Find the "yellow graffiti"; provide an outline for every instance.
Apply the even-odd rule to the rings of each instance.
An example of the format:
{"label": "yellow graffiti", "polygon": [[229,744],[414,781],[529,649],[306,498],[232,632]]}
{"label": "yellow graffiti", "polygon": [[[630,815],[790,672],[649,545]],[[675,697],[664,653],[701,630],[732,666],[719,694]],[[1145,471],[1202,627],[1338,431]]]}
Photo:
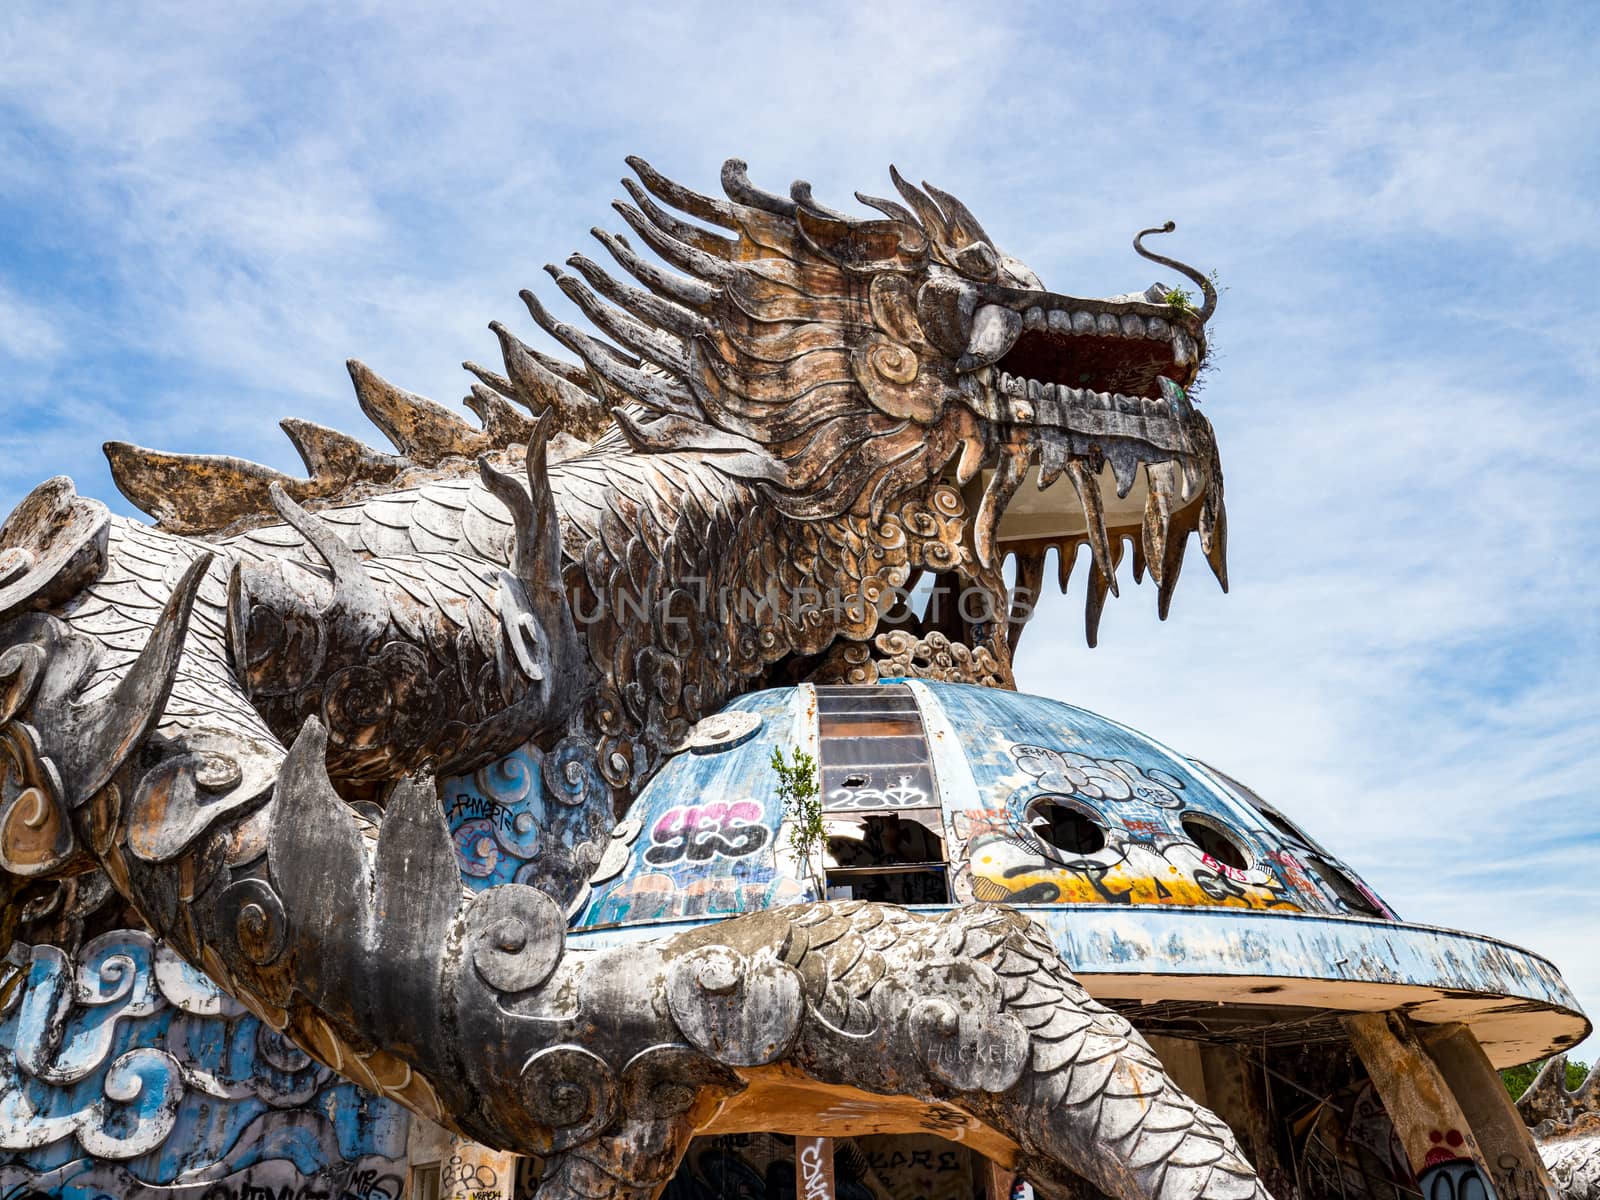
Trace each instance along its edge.
{"label": "yellow graffiti", "polygon": [[1084,856],[1071,865],[1051,861],[1013,837],[989,836],[977,838],[968,846],[975,900],[1050,903],[1123,903],[1141,905],[1216,906],[1301,911],[1299,906],[1286,898],[1279,881],[1266,869],[1241,871],[1214,860],[1189,843],[1174,840],[1166,845],[1121,838],[1104,851]]}

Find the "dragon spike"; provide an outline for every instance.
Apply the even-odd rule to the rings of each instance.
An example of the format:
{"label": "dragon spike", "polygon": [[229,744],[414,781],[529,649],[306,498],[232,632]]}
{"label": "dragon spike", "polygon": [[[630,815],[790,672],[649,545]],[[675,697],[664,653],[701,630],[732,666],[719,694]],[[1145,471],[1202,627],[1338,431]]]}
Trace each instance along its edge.
{"label": "dragon spike", "polygon": [[74,708],[65,728],[51,730],[63,739],[59,754],[55,756],[69,803],[80,804],[106,786],[132,752],[146,740],[165,711],[178,668],[196,596],[215,555],[203,551],[190,561],[172,590],[143,649],[111,695],[100,703]]}
{"label": "dragon spike", "polygon": [[747,162],[736,157],[726,160],[721,170],[721,183],[726,194],[734,201],[778,216],[793,219],[798,206],[791,200],[759,188],[749,180]]}
{"label": "dragon spike", "polygon": [[1589,1072],[1576,1091],[1571,1093],[1576,1108],[1582,1113],[1600,1113],[1600,1064],[1596,1064]]}
{"label": "dragon spike", "polygon": [[567,264],[583,275],[599,294],[628,310],[635,316],[686,341],[711,332],[712,325],[697,314],[644,290],[621,283],[582,253],[575,253],[567,258]]}
{"label": "dragon spike", "polygon": [[376,450],[352,436],[307,420],[287,418],[278,423],[299,454],[309,475],[318,480],[342,480],[356,477],[369,478],[393,477],[404,465],[403,460]]}
{"label": "dragon spike", "polygon": [[668,235],[700,251],[730,261],[736,257],[737,243],[681,220],[655,203],[646,191],[632,180],[624,178],[621,182],[638,207],[654,224]]}
{"label": "dragon spike", "polygon": [[[1566,1053],[1558,1053],[1547,1060],[1515,1104],[1524,1122],[1531,1127],[1547,1121],[1565,1124],[1572,1097],[1565,1084],[1567,1060]],[[1596,1077],[1592,1072],[1587,1083]]]}
{"label": "dragon spike", "polygon": [[[549,409],[556,411],[562,429],[589,440],[597,436],[606,425],[605,411],[589,389],[592,385],[588,375],[577,368],[528,347],[498,322],[491,322],[490,327],[500,340],[503,357],[510,379],[506,381],[512,391],[511,397],[537,415]],[[561,366],[559,375],[552,366]],[[492,380],[485,380],[498,389]]]}
{"label": "dragon spike", "polygon": [[993,248],[995,244],[973,214],[960,200],[924,181],[922,187],[939,205],[943,211],[948,226],[960,245],[982,242]]}
{"label": "dragon spike", "polygon": [[381,629],[387,624],[389,615],[387,601],[372,581],[359,557],[328,523],[295,502],[282,487],[275,484],[269,488],[270,503],[278,513],[307,543],[332,572],[333,596],[326,611],[336,610],[362,622],[364,627]]}
{"label": "dragon spike", "polygon": [[489,448],[487,436],[447,409],[433,401],[390,384],[357,360],[351,358],[347,363],[359,404],[368,417],[380,428],[402,454],[420,465],[433,465],[453,456],[470,457]]}
{"label": "dragon spike", "polygon": [[1104,456],[1112,471],[1119,500],[1127,497],[1137,479],[1138,470],[1142,462],[1139,451],[1132,445],[1123,439],[1113,439],[1104,448]]}
{"label": "dragon spike", "polygon": [[610,337],[680,378],[686,377],[691,369],[682,344],[673,336],[643,323],[622,310],[606,303],[575,277],[564,272],[552,264],[545,268],[565,295],[599,328]]}
{"label": "dragon spike", "polygon": [[731,282],[736,270],[725,260],[677,240],[656,226],[632,205],[617,201],[612,206],[647,245],[673,266],[699,279],[723,286]]}
{"label": "dragon spike", "polygon": [[917,218],[911,211],[894,201],[865,194],[857,190],[854,194],[857,201],[882,213],[892,219],[915,227],[919,225]]}
{"label": "dragon spike", "polygon": [[527,488],[510,474],[499,470],[486,456],[479,459],[479,470],[486,487],[507,507],[513,517],[514,543],[510,566],[515,575],[526,584],[543,588],[560,584],[560,539],[548,469],[548,441],[553,422],[548,410],[532,424],[525,463]]}
{"label": "dragon spike", "polygon": [[1188,528],[1180,528],[1168,539],[1161,578],[1158,582],[1158,616],[1163,621],[1167,619],[1188,544]]}
{"label": "dragon spike", "polygon": [[267,506],[267,489],[274,484],[294,488],[301,482],[273,468],[229,456],[202,454],[181,454],[151,450],[120,441],[107,441],[103,447],[115,485],[131,503],[157,520],[162,528],[180,534],[204,534],[223,528],[236,520],[263,512]]}
{"label": "dragon spike", "polygon": [[1218,300],[1217,292],[1210,279],[1194,268],[1177,260],[1160,255],[1146,249],[1143,245],[1143,238],[1149,235],[1172,232],[1176,228],[1175,223],[1169,220],[1161,226],[1142,230],[1134,238],[1133,246],[1137,253],[1147,259],[1167,266],[1183,274],[1198,285],[1204,297],[1203,305],[1196,315],[1201,325],[1205,324],[1214,313]]}
{"label": "dragon spike", "polygon": [[1097,476],[1082,459],[1073,458],[1068,460],[1065,470],[1077,493],[1085,516],[1086,532],[1095,567],[1113,595],[1119,595],[1112,545],[1106,528],[1104,509]]}
{"label": "dragon spike", "polygon": [[804,180],[795,180],[791,185],[791,197],[799,208],[804,208],[830,219],[843,222],[853,223],[853,219],[841,212],[823,205],[814,198],[811,184]]}
{"label": "dragon spike", "polygon": [[480,382],[506,399],[521,403],[525,403],[509,379],[468,359],[461,364],[463,368],[475,376]]}
{"label": "dragon spike", "polygon": [[890,174],[895,187],[915,212],[930,239],[948,246],[951,241],[944,216],[935,202],[926,194],[904,179],[892,164]]}
{"label": "dragon spike", "polygon": [[1056,550],[1057,574],[1058,588],[1063,595],[1067,593],[1072,573],[1075,566],[1079,542],[1074,540],[1061,543]]}
{"label": "dragon spike", "polygon": [[657,373],[648,373],[638,369],[638,363],[610,346],[552,317],[531,292],[525,291],[520,293],[534,318],[546,331],[582,358],[599,379],[652,408],[697,417],[701,415],[688,392],[680,382]]}
{"label": "dragon spike", "polygon": [[1040,598],[1044,569],[1045,551],[1041,549],[1021,552],[1016,556],[1017,563],[1015,581],[1013,586],[1008,624],[1008,639],[1011,650],[1014,654],[1024,628],[1035,612]]}
{"label": "dragon spike", "polygon": [[[533,292],[524,288],[519,294],[533,319],[548,333],[591,366],[597,360],[636,370],[640,365],[639,359],[609,344],[594,338],[580,330],[557,319],[546,310]],[[581,370],[587,372],[587,366]]]}
{"label": "dragon spike", "polygon": [[[557,377],[576,387],[582,388],[587,386],[588,380],[586,369],[579,365],[545,353],[520,341],[499,322],[491,322],[489,328],[496,333],[502,344],[502,351],[509,345],[514,345],[521,356],[529,359],[546,373]],[[516,395],[507,398],[517,399]]]}
{"label": "dragon spike", "polygon": [[1148,494],[1143,516],[1142,533],[1143,552],[1153,580],[1160,587],[1163,582],[1174,506],[1179,490],[1177,471],[1172,462],[1146,463]]}
{"label": "dragon spike", "polygon": [[640,156],[628,156],[625,160],[650,192],[661,200],[690,215],[728,229],[738,229],[739,223],[735,209],[725,201],[693,191],[661,174]]}
{"label": "dragon spike", "polygon": [[500,448],[516,443],[527,443],[534,425],[529,418],[516,410],[496,391],[479,383],[473,383],[468,396],[462,402],[479,417],[494,444]]}
{"label": "dragon spike", "polygon": [[718,292],[700,281],[666,271],[636,254],[624,239],[612,233],[596,228],[592,232],[619,264],[635,278],[658,296],[702,314],[710,314],[718,297]]}

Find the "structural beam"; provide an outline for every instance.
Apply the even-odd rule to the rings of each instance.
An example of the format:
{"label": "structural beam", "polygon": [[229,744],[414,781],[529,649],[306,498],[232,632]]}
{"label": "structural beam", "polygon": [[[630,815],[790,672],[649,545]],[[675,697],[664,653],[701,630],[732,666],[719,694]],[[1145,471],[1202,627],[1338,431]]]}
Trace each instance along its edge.
{"label": "structural beam", "polygon": [[1499,1195],[1494,1188],[1492,1169],[1449,1082],[1420,1039],[1415,1028],[1402,1012],[1391,1011],[1348,1015],[1342,1019],[1351,1040],[1383,1102],[1425,1200],[1512,1200]]}
{"label": "structural beam", "polygon": [[1447,1081],[1454,1096],[1468,1120],[1488,1166],[1499,1200],[1540,1200],[1559,1195],[1525,1124],[1479,1042],[1464,1024],[1417,1026],[1425,1049]]}

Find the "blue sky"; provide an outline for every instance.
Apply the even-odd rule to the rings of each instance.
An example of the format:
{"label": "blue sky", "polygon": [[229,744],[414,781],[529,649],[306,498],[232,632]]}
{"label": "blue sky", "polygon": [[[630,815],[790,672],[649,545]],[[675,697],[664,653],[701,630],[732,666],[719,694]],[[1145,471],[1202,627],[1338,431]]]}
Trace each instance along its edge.
{"label": "blue sky", "polygon": [[540,273],[605,223],[628,152],[704,189],[733,154],[769,187],[808,177],[825,203],[885,188],[888,163],[955,192],[1055,290],[1094,296],[1144,287],[1155,274],[1127,245],[1136,228],[1176,219],[1164,251],[1218,270],[1227,290],[1215,322],[1218,368],[1202,397],[1224,447],[1235,594],[1222,598],[1196,559],[1163,627],[1146,588],[1109,605],[1098,651],[1083,648],[1079,596],[1047,600],[1024,640],[1021,685],[1107,713],[1247,780],[1346,855],[1406,918],[1490,932],[1553,956],[1593,1013],[1600,1012],[1597,619],[1600,325],[1589,311],[1600,235],[1596,5],[962,4],[416,6],[266,7],[7,5],[0,27],[0,512],[43,476],[63,471],[119,506],[97,447],[108,437],[297,466],[274,421],[291,414],[362,430],[341,363],[354,355],[403,385],[449,402],[465,392],[462,358],[495,361],[492,317],[535,339],[515,292],[527,285],[559,300]]}

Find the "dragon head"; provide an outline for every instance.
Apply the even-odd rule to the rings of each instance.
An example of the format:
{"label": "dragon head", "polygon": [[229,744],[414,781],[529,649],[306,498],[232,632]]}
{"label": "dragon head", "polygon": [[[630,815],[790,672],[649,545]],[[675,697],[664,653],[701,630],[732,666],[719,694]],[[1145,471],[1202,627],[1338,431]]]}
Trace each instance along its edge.
{"label": "dragon head", "polygon": [[626,285],[580,253],[550,271],[566,294],[616,345],[600,341],[552,317],[530,294],[523,295],[540,325],[583,359],[587,392],[609,398],[622,433],[641,452],[695,451],[726,473],[752,481],[785,513],[800,519],[878,518],[905,497],[942,481],[965,490],[972,509],[969,542],[975,580],[1004,592],[999,566],[1009,553],[1019,556],[1018,588],[1036,592],[1046,551],[1056,548],[1063,590],[1079,545],[1090,546],[1089,641],[1127,540],[1132,542],[1136,577],[1149,567],[1165,614],[1189,532],[1198,532],[1208,560],[1226,588],[1222,479],[1211,428],[1186,395],[1206,356],[1205,324],[1216,304],[1216,291],[1200,272],[1145,249],[1141,232],[1135,250],[1194,279],[1205,300],[1196,309],[1183,291],[1158,284],[1143,292],[1095,300],[1049,291],[1030,268],[1002,251],[961,201],[927,183],[920,189],[890,170],[902,202],[856,194],[881,217],[853,217],[822,206],[802,181],[785,198],[753,186],[742,161],[730,159],[721,173],[726,199],[696,194],[631,157],[638,180],[623,180],[633,202],[614,206],[643,243],[677,272],[642,256],[626,238],[594,230],[609,253],[643,288]]}

